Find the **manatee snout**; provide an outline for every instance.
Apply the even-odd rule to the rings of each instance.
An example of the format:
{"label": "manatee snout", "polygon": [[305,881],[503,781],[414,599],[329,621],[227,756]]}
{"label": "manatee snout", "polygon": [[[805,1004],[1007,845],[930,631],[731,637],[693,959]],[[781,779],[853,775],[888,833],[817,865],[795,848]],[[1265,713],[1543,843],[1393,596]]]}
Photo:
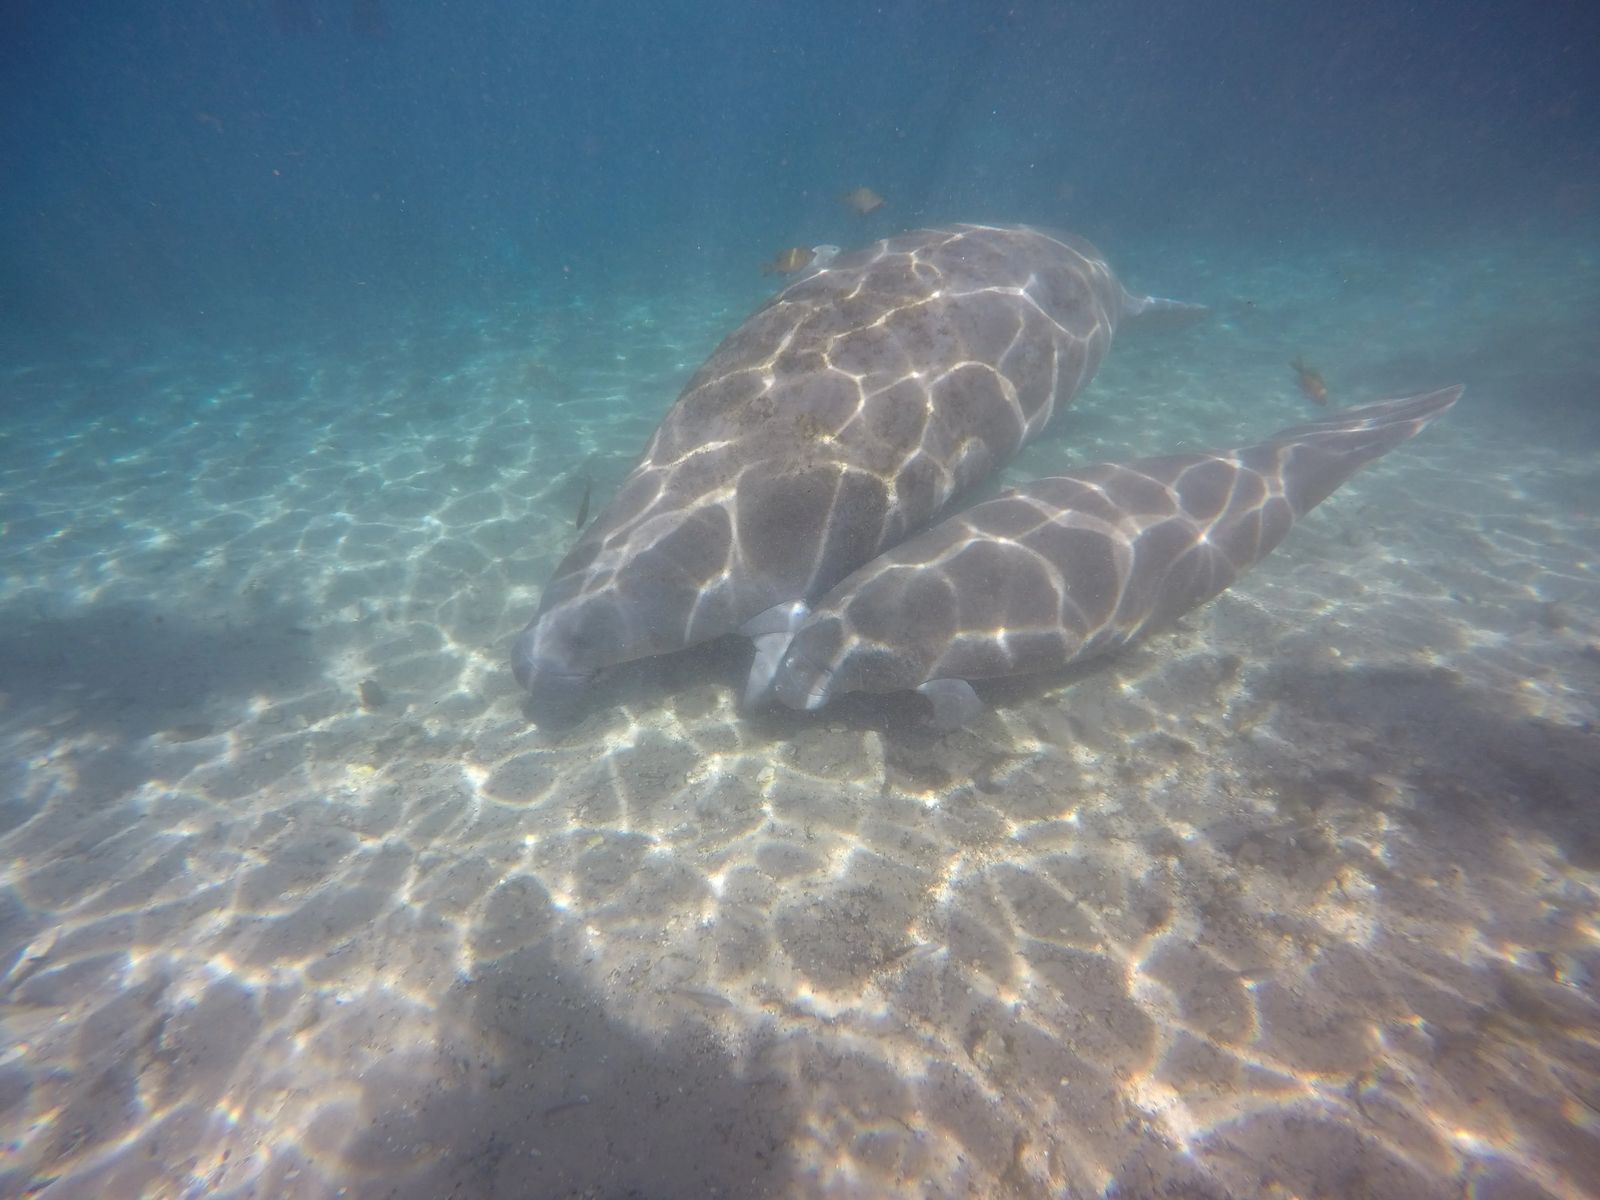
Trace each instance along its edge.
{"label": "manatee snout", "polygon": [[581,667],[552,652],[539,636],[539,626],[535,624],[524,630],[513,643],[511,658],[513,673],[519,685],[528,692],[532,706],[538,713],[566,717],[576,710],[599,675],[597,671]]}
{"label": "manatee snout", "polygon": [[511,655],[513,674],[519,686],[526,690],[531,690],[537,677],[539,667],[535,649],[535,637],[534,628],[530,626],[517,636],[513,644]]}

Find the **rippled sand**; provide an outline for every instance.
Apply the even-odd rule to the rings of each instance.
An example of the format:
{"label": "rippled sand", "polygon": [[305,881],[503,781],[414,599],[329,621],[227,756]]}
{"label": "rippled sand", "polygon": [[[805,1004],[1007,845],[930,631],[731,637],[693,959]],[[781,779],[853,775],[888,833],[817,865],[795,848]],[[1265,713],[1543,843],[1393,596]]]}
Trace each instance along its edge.
{"label": "rippled sand", "polygon": [[504,662],[565,544],[586,473],[602,501],[692,368],[740,317],[750,297],[646,297],[413,330],[385,347],[255,346],[234,356],[104,346],[72,365],[11,364],[0,441],[0,1194],[63,1197],[1185,1196],[1578,1197],[1600,1176],[1600,374],[1591,357],[1596,274],[1568,246],[1509,243],[1396,258],[1340,249],[1242,261],[1204,247],[1132,260],[1129,283],[1214,304],[1215,320],[1185,334],[1124,337],[1078,407],[1007,472],[1016,481],[1076,462],[1247,440],[1305,417],[1287,360],[1303,352],[1344,403],[1464,381],[1459,408],[1343,489],[1234,590],[1167,633],[1091,671],[988,687],[991,713],[947,739],[926,732],[918,700],[850,700],[817,717],[736,714],[744,650],[715,646],[625,675],[575,727],[535,728]]}

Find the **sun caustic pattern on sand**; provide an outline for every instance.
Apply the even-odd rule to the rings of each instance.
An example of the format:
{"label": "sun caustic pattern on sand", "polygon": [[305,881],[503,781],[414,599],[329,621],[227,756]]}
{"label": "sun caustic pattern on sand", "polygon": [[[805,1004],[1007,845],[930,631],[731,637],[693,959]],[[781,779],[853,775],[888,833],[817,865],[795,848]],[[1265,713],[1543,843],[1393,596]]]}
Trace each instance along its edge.
{"label": "sun caustic pattern on sand", "polygon": [[[986,712],[956,734],[929,736],[918,697],[842,695],[817,714],[738,712],[749,646],[709,644],[612,685],[575,726],[532,725],[506,653],[571,542],[587,476],[597,505],[614,496],[664,408],[757,299],[699,286],[430,321],[360,346],[327,340],[229,356],[111,341],[68,366],[12,365],[0,414],[0,1022],[0,1195],[330,1198],[1168,1196],[1583,1197],[1599,1176],[1600,827],[1596,826],[1600,576],[1593,272],[1572,244],[1507,234],[1466,246],[1117,247],[1130,277],[1214,307],[1206,326],[1117,346],[1080,398],[999,473],[1006,485],[1198,447],[1240,446],[1347,405],[1465,381],[1467,396],[1423,435],[1359,473],[1222,596],[1098,667],[985,685]],[[1310,403],[1287,365],[1301,352],[1325,377],[1330,407]]]}

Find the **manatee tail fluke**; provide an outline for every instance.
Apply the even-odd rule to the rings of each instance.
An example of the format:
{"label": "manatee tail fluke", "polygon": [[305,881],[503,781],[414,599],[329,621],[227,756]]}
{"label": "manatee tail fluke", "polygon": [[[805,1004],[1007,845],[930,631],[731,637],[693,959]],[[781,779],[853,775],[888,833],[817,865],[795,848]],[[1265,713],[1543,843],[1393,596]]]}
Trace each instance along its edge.
{"label": "manatee tail fluke", "polygon": [[1325,418],[1283,430],[1263,443],[1260,449],[1283,456],[1282,472],[1286,494],[1298,517],[1326,498],[1357,470],[1408,440],[1457,402],[1465,389],[1460,385],[1428,393],[1345,408]]}
{"label": "manatee tail fluke", "polygon": [[1208,317],[1212,311],[1209,307],[1155,296],[1137,296],[1123,290],[1123,317],[1132,327],[1153,330],[1173,329],[1186,327]]}

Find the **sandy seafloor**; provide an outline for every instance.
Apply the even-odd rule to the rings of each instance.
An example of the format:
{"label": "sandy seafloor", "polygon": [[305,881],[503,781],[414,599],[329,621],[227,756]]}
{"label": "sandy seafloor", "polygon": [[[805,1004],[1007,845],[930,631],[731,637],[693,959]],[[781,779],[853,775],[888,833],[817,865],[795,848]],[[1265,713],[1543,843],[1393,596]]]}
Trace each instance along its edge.
{"label": "sandy seafloor", "polygon": [[817,717],[736,714],[741,650],[716,646],[622,681],[574,728],[533,727],[505,662],[566,544],[585,468],[603,500],[689,373],[758,298],[750,281],[691,280],[678,292],[420,322],[383,344],[259,344],[232,354],[107,344],[74,360],[10,363],[0,424],[0,1155],[0,1194],[58,1197],[924,1197],[970,1196],[1569,1197],[1600,1193],[1600,376],[1593,350],[1600,277],[1584,243],[1507,238],[1394,252],[1349,245],[1234,253],[1196,245],[1113,255],[1130,285],[1211,302],[1216,317],[1187,332],[1124,336],[1075,409],[1006,472],[1013,482],[1085,461],[1236,443],[1307,418],[1285,360],[1306,353],[1343,403],[1465,382],[1458,408],[1338,493],[1228,595],[1098,670],[986,689],[994,711],[943,740],[922,731],[920,701],[843,703]]}

